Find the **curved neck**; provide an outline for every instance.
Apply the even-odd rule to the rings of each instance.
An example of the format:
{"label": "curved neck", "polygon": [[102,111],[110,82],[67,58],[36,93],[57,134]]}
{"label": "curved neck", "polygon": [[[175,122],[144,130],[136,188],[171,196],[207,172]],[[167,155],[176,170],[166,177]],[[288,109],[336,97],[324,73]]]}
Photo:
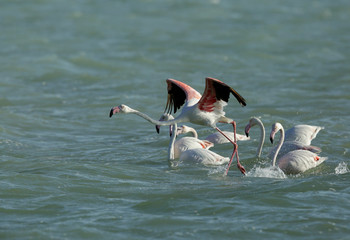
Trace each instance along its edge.
{"label": "curved neck", "polygon": [[168,160],[172,160],[175,159],[174,150],[174,146],[176,138],[176,133],[177,125],[175,122],[171,127],[173,128],[172,133],[172,135],[169,143],[168,152]]}
{"label": "curved neck", "polygon": [[283,127],[282,126],[279,130],[280,134],[281,132],[280,136],[281,134],[280,138],[277,148],[273,157],[272,166],[275,166],[277,157],[282,146],[284,141],[284,135],[285,135]]}
{"label": "curved neck", "polygon": [[259,118],[257,121],[257,122],[261,132],[260,135],[259,144],[257,149],[257,153],[256,153],[258,158],[260,158],[265,138],[265,129],[263,125],[263,124]]}
{"label": "curved neck", "polygon": [[198,135],[195,129],[190,127],[189,128],[190,131],[188,132],[192,133],[194,138],[198,138]]}

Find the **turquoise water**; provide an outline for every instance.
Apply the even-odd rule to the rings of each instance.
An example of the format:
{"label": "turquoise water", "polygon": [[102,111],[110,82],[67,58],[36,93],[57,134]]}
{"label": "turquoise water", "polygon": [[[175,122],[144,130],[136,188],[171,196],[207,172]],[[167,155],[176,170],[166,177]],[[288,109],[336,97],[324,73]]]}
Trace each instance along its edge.
{"label": "turquoise water", "polygon": [[[194,1],[93,1],[37,0],[33,1],[5,1],[1,3],[0,68],[0,239],[214,239],[349,239],[350,199],[349,149],[350,89],[350,1],[232,1],[216,0]],[[260,116],[269,133],[271,124],[279,120],[287,129],[297,123],[324,126],[312,144],[323,149],[321,155],[329,158],[320,166],[297,176],[287,176],[270,167],[266,156],[272,144],[265,142],[262,160],[256,160],[255,155],[259,133],[258,129],[251,129],[252,140],[239,143],[240,158],[248,173],[245,177],[234,167],[224,176],[225,167],[210,167],[197,164],[181,163],[175,168],[169,167],[167,160],[168,133],[164,127],[158,136],[153,125],[134,115],[118,115],[110,119],[108,115],[111,107],[124,103],[158,119],[164,110],[167,95],[165,79],[172,78],[188,83],[200,92],[204,91],[204,79],[208,76],[218,78],[236,89],[247,101],[247,106],[242,109],[232,96],[225,113],[238,122],[238,132],[242,134],[250,116]],[[222,155],[230,155],[230,146],[219,145],[212,149]],[[202,138],[213,130],[202,126],[195,126]],[[220,125],[223,130],[230,130],[230,126]]]}

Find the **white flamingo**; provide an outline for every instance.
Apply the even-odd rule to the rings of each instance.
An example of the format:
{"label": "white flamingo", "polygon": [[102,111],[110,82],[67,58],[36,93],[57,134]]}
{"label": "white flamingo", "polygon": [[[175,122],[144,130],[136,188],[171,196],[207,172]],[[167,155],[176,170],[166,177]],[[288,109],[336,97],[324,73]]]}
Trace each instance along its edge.
{"label": "white flamingo", "polygon": [[[196,162],[201,163],[205,165],[222,165],[227,163],[231,161],[234,156],[235,149],[233,152],[231,159],[227,157],[224,157],[210,150],[203,148],[192,148],[184,151],[179,151],[180,155],[179,156],[179,161],[184,162],[182,161]],[[176,141],[176,137],[177,135],[174,130],[172,134],[171,133],[171,138],[168,149],[168,160],[174,160],[176,157],[176,143],[177,141],[183,139],[181,138],[177,140]],[[177,124],[175,122],[172,126],[173,130],[177,128]],[[194,139],[193,136],[192,139]]]}
{"label": "white flamingo", "polygon": [[[211,142],[206,140],[201,140],[197,138],[199,137],[184,137],[180,138],[177,138],[173,145],[174,149],[174,157],[175,159],[179,158],[182,153],[190,149],[202,148],[203,149],[208,149],[214,146],[215,145]],[[160,121],[166,121],[174,119],[174,117],[167,113],[165,113],[161,116]],[[170,134],[171,136],[175,135],[177,136],[183,133],[173,130],[174,126],[173,124],[170,128]]]}
{"label": "white flamingo", "polygon": [[[219,80],[212,78],[206,78],[206,84],[203,96],[201,96],[198,92],[188,85],[173,79],[167,79],[168,89],[168,99],[165,112],[171,113],[173,109],[175,113],[183,104],[182,112],[175,119],[167,121],[158,121],[151,118],[147,115],[124,105],[122,105],[112,108],[110,112],[110,117],[117,113],[130,113],[137,114],[153,124],[162,126],[183,122],[190,122],[195,124],[209,126],[217,130],[229,140],[234,146],[234,150],[233,154],[235,154],[237,159],[237,166],[244,175],[246,171],[243,166],[240,164],[237,149],[238,147],[236,141],[232,141],[215,125],[219,122],[232,124],[234,129],[234,135],[236,132],[236,124],[233,120],[226,117],[223,108],[227,103],[231,92],[242,106],[246,105],[245,99],[235,91],[235,90]],[[229,164],[231,164],[232,158]]]}
{"label": "white flamingo", "polygon": [[[278,167],[287,174],[296,174],[304,172],[319,165],[327,159],[326,157],[320,157],[316,154],[310,151],[304,150],[295,150],[289,152],[278,159],[277,162]],[[272,164],[274,166],[276,165],[276,161],[279,151],[283,144],[284,140],[284,130],[282,124],[278,123],[273,124],[270,136],[271,143],[273,143],[275,135],[279,131],[281,136],[277,148],[277,149],[273,157]]]}
{"label": "white flamingo", "polygon": [[[204,139],[211,142],[215,145],[216,144],[222,144],[231,142],[220,133],[218,132],[216,132],[209,135]],[[178,127],[177,132],[178,134],[182,134],[191,133],[194,138],[198,138],[198,134],[196,130],[193,128],[185,125],[181,125],[183,126]],[[236,134],[237,141],[245,141],[250,139],[251,138],[241,134]],[[234,141],[234,132],[224,131],[222,132],[227,136],[233,141]]]}
{"label": "white flamingo", "polygon": [[[317,153],[321,152],[321,149],[315,146],[308,145],[312,142],[308,141],[301,142],[297,140],[315,138],[318,132],[318,131],[323,128],[319,127],[315,128],[315,126],[305,125],[297,125],[289,129],[285,134],[285,139],[281,148],[278,154],[278,157],[282,156],[287,153],[291,151],[298,150],[305,150]],[[260,158],[265,137],[265,129],[263,124],[261,120],[256,117],[252,117],[249,121],[245,128],[245,132],[248,137],[251,127],[256,126],[260,127],[260,133],[261,131],[259,143],[257,150],[257,157]],[[274,154],[277,150],[277,146],[270,151],[269,156],[272,160]],[[319,129],[315,135],[315,131],[311,131],[311,129]]]}

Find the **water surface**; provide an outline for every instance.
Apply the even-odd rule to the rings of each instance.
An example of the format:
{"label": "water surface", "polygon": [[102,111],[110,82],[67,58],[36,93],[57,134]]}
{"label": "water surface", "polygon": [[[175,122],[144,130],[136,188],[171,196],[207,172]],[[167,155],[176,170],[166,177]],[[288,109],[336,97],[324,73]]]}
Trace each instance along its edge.
{"label": "water surface", "polygon": [[[346,1],[228,1],[221,0],[189,1],[52,1],[5,1],[0,8],[1,31],[0,42],[0,154],[0,238],[5,239],[190,239],[234,239],[348,239],[350,212],[349,164],[350,54],[350,3]],[[124,103],[158,119],[164,109],[167,95],[165,79],[172,78],[185,82],[200,92],[204,91],[204,79],[208,76],[218,78],[236,89],[247,101],[247,106],[242,109],[232,96],[225,113],[237,121],[239,134],[252,116],[260,116],[269,133],[272,123],[279,121],[287,128],[297,124],[305,124],[325,126],[312,144],[323,149],[321,155],[329,158],[320,166],[297,176],[287,176],[277,169],[271,168],[266,156],[271,146],[266,137],[262,159],[257,160],[255,154],[259,133],[258,129],[251,129],[252,141],[239,143],[240,159],[248,172],[246,177],[233,167],[227,176],[223,176],[226,167],[211,167],[189,163],[181,163],[175,168],[169,167],[167,160],[168,133],[165,127],[158,136],[151,124],[133,115],[118,115],[110,119],[108,115],[111,107]],[[230,146],[216,146],[213,150],[222,155],[230,155]],[[195,126],[202,138],[214,131],[206,127]],[[220,125],[223,130],[231,130],[230,126]]]}

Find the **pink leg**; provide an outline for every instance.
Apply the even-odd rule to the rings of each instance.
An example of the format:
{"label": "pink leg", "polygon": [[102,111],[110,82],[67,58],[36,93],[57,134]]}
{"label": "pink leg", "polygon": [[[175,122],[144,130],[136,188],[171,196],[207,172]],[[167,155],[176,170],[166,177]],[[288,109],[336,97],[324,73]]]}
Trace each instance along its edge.
{"label": "pink leg", "polygon": [[[237,145],[236,150],[237,166],[240,171],[245,175],[246,171],[244,167],[241,164],[239,160],[238,151],[237,139],[236,134],[236,123],[237,122],[233,121],[231,123],[233,127],[234,137],[234,141],[236,144]],[[226,171],[226,176],[227,174],[229,169],[229,165]]]}
{"label": "pink leg", "polygon": [[227,136],[218,128],[216,126],[216,130],[217,130],[226,138],[234,145],[234,150],[230,160],[226,171],[226,176],[227,174],[233,159],[234,155],[236,155],[237,161],[237,166],[240,171],[245,175],[246,170],[245,169],[240,163],[239,161],[238,152],[238,146],[236,142],[237,138],[236,137],[236,123],[234,121],[230,123],[233,125],[234,137],[234,141],[233,141]]}
{"label": "pink leg", "polygon": [[227,175],[231,164],[235,155],[239,156],[237,154],[237,149],[238,145],[236,143],[234,146],[234,150],[231,156],[230,160],[228,164],[228,166],[226,170],[225,175]]}

